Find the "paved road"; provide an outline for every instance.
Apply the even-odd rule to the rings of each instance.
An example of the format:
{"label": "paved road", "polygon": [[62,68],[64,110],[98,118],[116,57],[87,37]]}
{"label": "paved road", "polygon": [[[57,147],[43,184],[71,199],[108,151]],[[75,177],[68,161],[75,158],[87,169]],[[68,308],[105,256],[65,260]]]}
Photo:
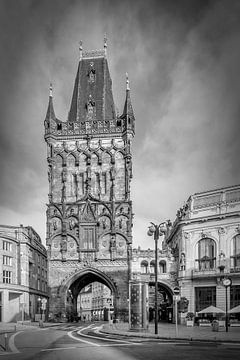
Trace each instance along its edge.
{"label": "paved road", "polygon": [[165,341],[157,339],[144,339],[101,334],[101,324],[81,325],[75,324],[63,324],[52,328],[37,329],[30,332],[21,332],[16,334],[11,340],[10,345],[14,353],[10,353],[0,356],[8,360],[32,360],[80,360],[155,360],[166,359],[203,360],[222,360],[226,359],[230,360],[239,358],[240,354],[240,345],[236,344],[223,344],[182,341]]}

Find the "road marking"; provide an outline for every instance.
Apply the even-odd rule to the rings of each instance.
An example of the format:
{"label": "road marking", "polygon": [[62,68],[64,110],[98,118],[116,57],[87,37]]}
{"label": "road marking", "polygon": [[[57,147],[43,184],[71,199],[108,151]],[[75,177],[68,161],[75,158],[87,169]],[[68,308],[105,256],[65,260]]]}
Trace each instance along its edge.
{"label": "road marking", "polygon": [[[87,326],[89,327],[82,329],[78,331],[77,330],[77,334],[79,334],[79,335],[84,337],[96,339],[102,341],[108,341],[124,343],[129,344],[134,344],[133,342],[125,341],[127,340],[111,339],[107,338],[107,339],[103,337],[104,338],[100,338],[96,336],[84,334],[83,335],[82,331],[88,329],[86,328],[91,328],[91,326]],[[98,326],[99,330],[103,327],[102,326]]]}
{"label": "road marking", "polygon": [[100,346],[100,345],[93,342],[92,342],[85,340],[77,338],[74,336],[73,335],[71,331],[67,333],[67,335],[75,340],[83,342],[94,346]]}

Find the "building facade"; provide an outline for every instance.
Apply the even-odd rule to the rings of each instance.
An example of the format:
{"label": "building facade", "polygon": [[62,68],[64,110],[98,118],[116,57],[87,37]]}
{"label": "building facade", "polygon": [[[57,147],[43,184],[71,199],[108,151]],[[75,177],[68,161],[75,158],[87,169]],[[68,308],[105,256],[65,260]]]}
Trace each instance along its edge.
{"label": "building facade", "polygon": [[[167,243],[171,248],[175,258],[177,267],[177,275],[180,288],[181,296],[186,298],[189,302],[188,310],[198,316],[198,312],[210,305],[213,305],[225,311],[226,301],[226,289],[223,284],[222,279],[225,277],[231,278],[232,284],[227,292],[228,302],[229,309],[234,307],[240,304],[240,185],[193,194],[195,195],[190,196],[184,207],[179,210],[175,221],[167,237]],[[186,316],[182,313],[182,317]]]}
{"label": "building facade", "polygon": [[0,227],[0,247],[1,251],[0,262],[0,272],[1,276],[0,283],[0,321],[8,322],[12,321],[35,320],[36,316],[40,318],[46,313],[48,297],[47,274],[47,252],[45,248],[42,244],[39,236],[31,226],[25,227],[20,225],[19,227],[2,225]]}
{"label": "building facade", "polygon": [[[166,246],[165,241],[161,244],[159,240],[157,272],[158,284],[158,321],[164,321],[171,322],[173,318],[173,288],[177,285],[176,264],[175,259],[172,254],[170,248]],[[148,301],[147,305],[148,309],[148,321],[150,322],[154,320],[155,316],[155,251],[150,249],[141,249],[139,246],[137,249],[133,249],[132,262],[133,277],[139,278],[148,285]]]}
{"label": "building facade", "polygon": [[108,67],[107,56],[107,44],[105,39],[103,50],[83,52],[81,44],[79,62],[70,109],[67,121],[61,121],[55,116],[51,88],[48,107],[45,123],[45,138],[47,145],[47,152],[49,183],[49,202],[47,210],[47,241],[49,265],[50,309],[53,314],[63,314],[67,311],[77,312],[77,297],[82,288],[92,282],[97,281],[109,287],[113,295],[115,312],[124,317],[128,314],[128,283],[131,272],[132,230],[132,204],[130,196],[130,185],[132,174],[131,144],[134,134],[134,116],[130,98],[129,82],[127,78],[125,105],[121,117],[116,114],[112,91],[112,83]]}

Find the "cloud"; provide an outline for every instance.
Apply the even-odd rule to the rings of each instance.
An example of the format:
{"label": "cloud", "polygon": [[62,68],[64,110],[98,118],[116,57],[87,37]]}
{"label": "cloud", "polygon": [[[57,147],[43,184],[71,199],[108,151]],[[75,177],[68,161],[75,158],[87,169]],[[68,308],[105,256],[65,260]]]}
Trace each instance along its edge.
{"label": "cloud", "polygon": [[1,55],[0,64],[0,95],[1,99],[0,116],[0,163],[1,171],[0,184],[1,222],[11,222],[16,225],[20,222],[32,226],[45,238],[45,205],[48,191],[46,153],[43,124],[47,108],[49,83],[53,81],[55,112],[60,119],[65,120],[69,109],[78,59],[78,41],[83,40],[84,49],[102,48],[104,33],[108,36],[108,56],[116,106],[122,111],[125,94],[125,71],[129,73],[132,99],[136,120],[136,134],[133,145],[134,177],[132,183],[132,195],[135,215],[134,226],[134,244],[148,247],[149,241],[144,234],[150,220],[160,221],[166,218],[174,218],[177,209],[193,192],[239,183],[239,117],[240,89],[239,74],[240,6],[238,1],[170,1],[164,0],[108,1],[71,1],[55,0],[49,1],[19,0],[15,1],[1,1],[0,22]]}

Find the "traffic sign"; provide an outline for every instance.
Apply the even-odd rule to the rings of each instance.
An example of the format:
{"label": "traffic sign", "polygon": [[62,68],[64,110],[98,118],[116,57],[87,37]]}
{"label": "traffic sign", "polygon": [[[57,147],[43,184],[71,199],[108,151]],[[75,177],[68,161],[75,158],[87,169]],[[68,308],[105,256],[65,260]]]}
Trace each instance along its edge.
{"label": "traffic sign", "polygon": [[179,295],[180,294],[180,290],[179,287],[174,287],[174,290],[173,288],[174,295]]}
{"label": "traffic sign", "polygon": [[176,302],[180,301],[180,295],[174,295],[173,298]]}

